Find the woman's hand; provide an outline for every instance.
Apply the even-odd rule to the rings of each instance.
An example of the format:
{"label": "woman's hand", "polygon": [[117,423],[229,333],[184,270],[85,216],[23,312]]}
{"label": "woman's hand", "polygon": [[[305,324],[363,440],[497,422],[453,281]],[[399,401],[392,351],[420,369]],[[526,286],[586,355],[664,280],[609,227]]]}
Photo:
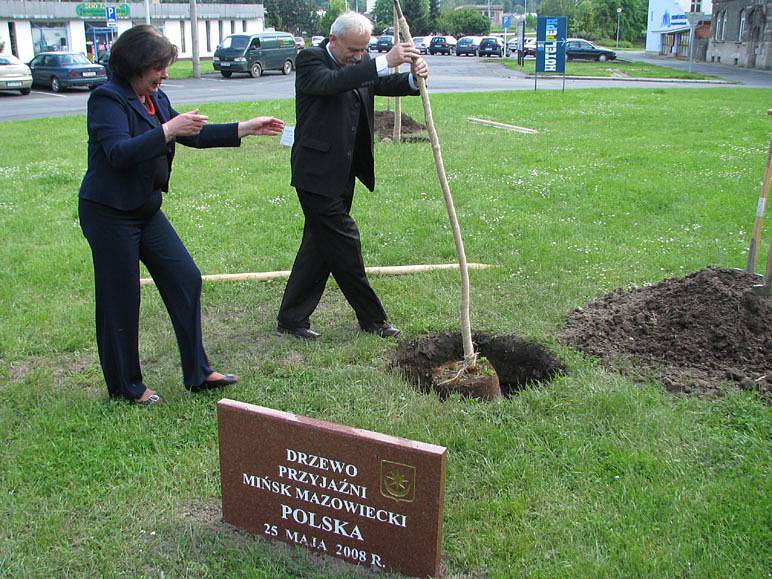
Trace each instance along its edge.
{"label": "woman's hand", "polygon": [[265,135],[269,136],[276,135],[282,132],[284,125],[283,121],[274,117],[260,116],[238,123],[238,134],[239,138],[252,135]]}
{"label": "woman's hand", "polygon": [[174,138],[181,136],[193,136],[199,134],[203,127],[208,123],[208,116],[198,114],[198,108],[197,110],[179,114],[162,125],[167,143]]}

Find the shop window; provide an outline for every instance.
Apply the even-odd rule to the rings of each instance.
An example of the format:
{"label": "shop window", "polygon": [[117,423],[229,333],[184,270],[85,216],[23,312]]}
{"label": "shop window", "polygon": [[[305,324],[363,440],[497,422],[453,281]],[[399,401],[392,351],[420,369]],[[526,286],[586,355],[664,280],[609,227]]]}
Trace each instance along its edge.
{"label": "shop window", "polygon": [[34,54],[50,51],[67,51],[69,48],[67,29],[65,23],[59,22],[52,22],[40,23],[32,22],[31,27]]}

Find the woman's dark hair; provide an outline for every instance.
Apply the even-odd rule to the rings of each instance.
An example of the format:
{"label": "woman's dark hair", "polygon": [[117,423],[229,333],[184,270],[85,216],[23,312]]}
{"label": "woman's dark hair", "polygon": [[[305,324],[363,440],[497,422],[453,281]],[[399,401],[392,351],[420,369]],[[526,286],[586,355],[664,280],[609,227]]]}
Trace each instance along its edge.
{"label": "woman's dark hair", "polygon": [[152,25],[144,24],[132,28],[122,33],[112,45],[110,53],[109,65],[114,76],[120,80],[129,82],[140,76],[149,69],[159,69],[171,65],[177,59],[177,48]]}

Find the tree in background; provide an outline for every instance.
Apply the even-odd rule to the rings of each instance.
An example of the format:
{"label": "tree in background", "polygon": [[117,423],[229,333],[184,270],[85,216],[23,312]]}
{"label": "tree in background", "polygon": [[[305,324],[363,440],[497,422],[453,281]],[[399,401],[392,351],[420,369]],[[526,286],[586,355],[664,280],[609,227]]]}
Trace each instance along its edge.
{"label": "tree in background", "polygon": [[315,0],[263,0],[266,13],[266,25],[278,30],[287,31],[296,34],[302,34],[317,30],[318,24],[317,6]]}
{"label": "tree in background", "polygon": [[431,32],[429,13],[429,4],[428,0],[401,0],[401,5],[404,16],[409,25],[412,34],[417,36],[424,35]]}
{"label": "tree in background", "polygon": [[330,28],[335,19],[343,12],[345,11],[345,5],[344,0],[330,0],[328,4],[327,10],[323,17],[320,19],[318,32],[326,37],[329,34]]}
{"label": "tree in background", "polygon": [[645,34],[647,20],[648,0],[544,0],[539,12],[539,16],[568,16],[568,36],[577,36],[587,38],[592,40],[601,38],[610,39],[616,37],[617,17],[617,8],[622,8],[620,32],[620,40],[631,42],[640,42]]}
{"label": "tree in background", "polygon": [[437,28],[437,24],[440,13],[439,4],[439,0],[429,0],[429,32],[434,32]]}
{"label": "tree in background", "polygon": [[376,0],[375,6],[372,13],[372,17],[374,24],[374,31],[381,32],[385,29],[393,26],[393,4],[392,0]]}
{"label": "tree in background", "polygon": [[437,27],[439,32],[455,36],[468,35],[485,35],[489,33],[490,29],[490,20],[479,12],[472,9],[467,8],[458,10],[444,10],[439,17]]}

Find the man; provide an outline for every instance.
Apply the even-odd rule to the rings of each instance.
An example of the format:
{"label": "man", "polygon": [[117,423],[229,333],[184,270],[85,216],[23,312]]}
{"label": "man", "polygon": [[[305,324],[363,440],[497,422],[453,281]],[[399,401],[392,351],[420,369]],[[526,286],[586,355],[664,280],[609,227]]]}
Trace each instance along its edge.
{"label": "man", "polygon": [[[330,37],[319,46],[301,50],[296,59],[296,126],[291,157],[292,177],[305,218],[303,237],[286,288],[278,316],[278,332],[306,339],[316,339],[320,334],[310,329],[310,317],[320,301],[330,272],[354,310],[362,330],[384,337],[396,337],[401,332],[388,322],[386,313],[366,277],[357,226],[350,213],[356,177],[372,192],[374,185],[373,134],[374,95],[401,96],[418,94],[416,77],[428,77],[428,67],[415,47],[408,43],[397,44],[385,55],[371,60],[367,52],[373,24],[357,12],[347,12],[340,15],[331,26]],[[389,74],[389,67],[397,67],[403,63],[411,63],[411,73]]]}

